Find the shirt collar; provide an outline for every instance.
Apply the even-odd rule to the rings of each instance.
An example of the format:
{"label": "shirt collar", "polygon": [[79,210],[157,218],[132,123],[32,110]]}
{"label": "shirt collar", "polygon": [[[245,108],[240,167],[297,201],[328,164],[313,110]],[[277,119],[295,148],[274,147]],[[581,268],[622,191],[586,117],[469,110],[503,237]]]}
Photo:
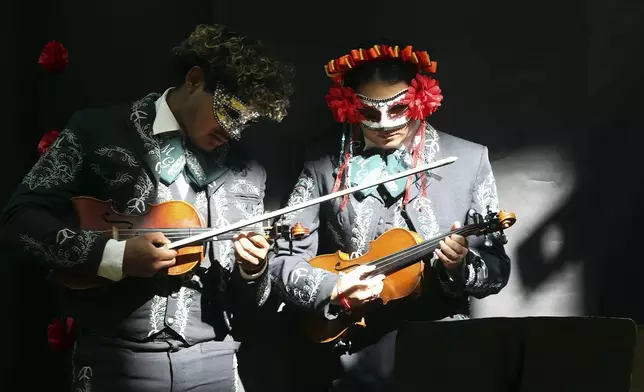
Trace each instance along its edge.
{"label": "shirt collar", "polygon": [[152,128],[154,136],[163,133],[172,132],[182,130],[174,115],[170,109],[167,102],[167,98],[168,92],[173,88],[169,88],[156,100],[155,105],[156,114]]}

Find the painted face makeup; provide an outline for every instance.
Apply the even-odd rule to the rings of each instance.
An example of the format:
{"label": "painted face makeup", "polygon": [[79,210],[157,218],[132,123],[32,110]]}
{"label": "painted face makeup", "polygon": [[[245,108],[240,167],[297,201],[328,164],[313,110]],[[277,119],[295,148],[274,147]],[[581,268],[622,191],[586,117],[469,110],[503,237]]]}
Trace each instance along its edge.
{"label": "painted face makeup", "polygon": [[249,105],[246,104],[231,94],[225,91],[222,87],[218,86],[215,90],[213,96],[213,115],[220,125],[229,135],[233,139],[237,141],[241,139],[241,133],[248,125],[259,117],[259,114],[251,109]]}
{"label": "painted face makeup", "polygon": [[356,94],[365,107],[361,111],[365,118],[361,124],[367,129],[375,131],[391,131],[404,128],[411,120],[405,115],[409,107],[403,103],[407,88],[390,97],[382,99],[374,99],[358,94]]}

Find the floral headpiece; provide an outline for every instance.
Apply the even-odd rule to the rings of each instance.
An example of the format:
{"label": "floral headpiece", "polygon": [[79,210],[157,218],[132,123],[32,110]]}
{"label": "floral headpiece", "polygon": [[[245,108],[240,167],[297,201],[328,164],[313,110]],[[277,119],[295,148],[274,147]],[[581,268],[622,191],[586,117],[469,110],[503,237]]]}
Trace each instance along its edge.
{"label": "floral headpiece", "polygon": [[407,46],[401,51],[398,46],[376,45],[369,49],[354,49],[349,53],[337,59],[331,60],[325,67],[326,74],[335,82],[330,88],[326,98],[327,104],[332,111],[337,122],[356,124],[366,121],[360,110],[364,108],[364,102],[370,100],[366,97],[359,98],[353,89],[343,85],[344,74],[361,64],[372,61],[391,59],[398,59],[405,62],[410,62],[418,66],[419,72],[413,80],[400,102],[409,106],[405,114],[409,120],[423,120],[436,111],[441,104],[443,97],[437,80],[422,74],[422,72],[435,73],[437,68],[437,62],[431,61],[427,51],[414,50],[411,46]]}
{"label": "floral headpiece", "polygon": [[[427,52],[415,50],[409,45],[402,50],[398,46],[376,45],[369,49],[355,49],[348,54],[329,62],[325,67],[326,73],[334,82],[326,96],[326,101],[337,122],[353,125],[361,124],[367,129],[387,131],[402,128],[413,120],[421,121],[420,129],[424,130],[426,118],[435,112],[441,104],[443,97],[437,80],[422,73],[435,74],[438,62],[431,61]],[[352,88],[343,85],[344,77],[347,72],[363,63],[388,59],[396,59],[417,64],[418,72],[408,88],[387,99],[375,99],[357,94]],[[353,155],[354,141],[358,138],[357,127],[343,131],[340,160],[333,191],[338,191],[342,183],[347,187],[346,179],[350,160]],[[420,132],[420,139],[412,149],[414,166],[424,158],[425,132]],[[368,121],[361,111],[367,106],[380,112],[380,121]],[[408,178],[403,204],[408,204],[412,177]],[[403,113],[395,113],[389,109],[402,104],[407,106]],[[423,196],[426,191],[426,173],[421,174]],[[346,205],[347,195],[342,202],[341,209]]]}

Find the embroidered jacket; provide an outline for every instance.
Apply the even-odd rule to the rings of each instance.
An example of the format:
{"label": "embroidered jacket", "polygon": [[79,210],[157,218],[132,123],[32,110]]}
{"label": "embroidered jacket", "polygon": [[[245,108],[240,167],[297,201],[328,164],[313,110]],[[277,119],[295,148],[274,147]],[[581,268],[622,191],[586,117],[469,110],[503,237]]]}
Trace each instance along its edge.
{"label": "embroidered jacket", "polygon": [[[126,214],[144,214],[151,204],[177,199],[177,190],[160,183],[155,167],[159,157],[159,139],[151,133],[155,110],[154,102],[160,94],[150,94],[131,106],[81,111],[75,114],[51,148],[35,165],[25,177],[3,212],[1,220],[3,240],[6,248],[51,270],[67,270],[77,274],[96,275],[108,238],[99,232],[79,228],[69,199],[75,196],[89,196],[101,200],[112,200],[116,211]],[[128,277],[99,289],[76,291],[64,290],[64,305],[69,314],[78,320],[83,330],[92,333],[140,340],[169,334],[183,339],[189,344],[215,339],[220,340],[229,335],[229,315],[243,315],[244,310],[256,307],[264,303],[270,291],[270,281],[266,273],[251,281],[241,278],[235,262],[232,241],[218,241],[207,247],[207,256],[190,279],[170,277],[138,278]],[[191,189],[186,201],[194,204],[210,227],[219,227],[262,213],[266,171],[258,164],[244,160],[234,146],[221,150],[222,165],[229,169],[203,189]]]}
{"label": "embroidered jacket", "polygon": [[[425,162],[430,162],[450,156],[459,157],[455,163],[437,170],[428,177],[426,197],[421,196],[421,181],[416,181],[412,186],[409,204],[402,208],[402,197],[392,201],[385,192],[375,191],[360,201],[352,194],[344,209],[340,210],[342,198],[294,212],[282,218],[289,223],[300,222],[312,232],[304,239],[294,241],[292,254],[287,243],[280,240],[277,253],[273,254],[270,266],[271,277],[289,301],[301,308],[323,310],[339,276],[313,267],[307,261],[318,254],[335,253],[338,249],[356,256],[368,251],[370,242],[391,228],[402,227],[415,231],[427,240],[450,230],[454,221],[465,222],[468,211],[472,208],[484,215],[488,206],[495,212],[499,208],[496,187],[486,147],[438,131],[428,125],[426,129]],[[400,318],[434,320],[458,314],[469,315],[469,296],[480,298],[499,292],[507,283],[510,272],[510,261],[498,239],[494,239],[491,246],[483,246],[483,238],[469,238],[470,251],[467,256],[461,274],[448,274],[441,263],[426,263],[423,295],[418,301],[414,301]],[[330,193],[333,187],[338,158],[329,155],[306,164],[289,199],[289,206]]]}

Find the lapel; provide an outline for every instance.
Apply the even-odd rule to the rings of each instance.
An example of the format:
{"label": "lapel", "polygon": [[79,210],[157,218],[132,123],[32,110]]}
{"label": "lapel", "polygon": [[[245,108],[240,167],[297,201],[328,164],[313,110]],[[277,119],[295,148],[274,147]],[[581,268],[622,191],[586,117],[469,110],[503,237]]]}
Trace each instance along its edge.
{"label": "lapel", "polygon": [[[422,197],[422,182],[419,175],[415,179],[410,188],[410,198],[405,210],[415,230],[426,239],[438,234],[439,227],[430,200]],[[440,138],[437,132],[431,125],[427,124],[425,138],[425,163],[430,163],[443,158],[443,154],[440,147]],[[427,176],[426,183],[428,188],[441,179],[438,175],[431,173]]]}
{"label": "lapel", "polygon": [[160,144],[158,139],[152,134],[152,127],[156,116],[156,112],[154,103],[161,94],[155,93],[151,93],[141,99],[133,103],[130,112],[130,124],[138,137],[138,143],[134,143],[138,154],[142,157],[148,172],[155,178],[155,182],[159,183],[159,174],[157,168],[160,157]]}

